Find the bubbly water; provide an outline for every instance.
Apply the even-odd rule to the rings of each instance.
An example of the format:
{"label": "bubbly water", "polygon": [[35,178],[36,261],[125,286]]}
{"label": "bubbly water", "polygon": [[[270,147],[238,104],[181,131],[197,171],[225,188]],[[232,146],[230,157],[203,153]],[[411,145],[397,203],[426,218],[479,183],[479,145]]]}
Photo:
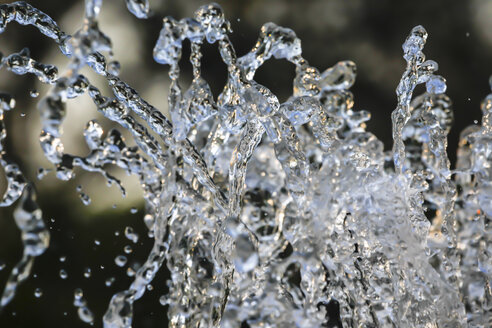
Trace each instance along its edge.
{"label": "bubbly water", "polygon": [[[0,5],[0,33],[12,22],[34,26],[54,41],[71,62],[60,76],[56,67],[31,59],[28,49],[1,57],[0,68],[19,74],[34,74],[40,81],[51,85],[51,90],[38,101],[42,127],[39,140],[45,155],[53,164],[59,180],[72,180],[74,167],[98,173],[125,192],[119,181],[105,170],[105,164],[114,164],[140,179],[146,204],[145,222],[155,243],[145,263],[135,273],[131,287],[114,295],[103,318],[105,328],[131,327],[133,303],[142,297],[163,263],[171,273],[170,291],[159,299],[168,306],[170,327],[490,327],[492,323],[492,226],[492,93],[482,102],[483,123],[466,128],[461,134],[456,169],[451,171],[446,149],[453,113],[444,78],[436,74],[438,63],[426,59],[423,50],[428,34],[422,26],[414,27],[403,44],[403,56],[407,63],[397,90],[398,106],[392,113],[394,145],[392,151],[384,151],[382,142],[364,129],[371,113],[355,110],[351,91],[357,71],[353,61],[341,61],[322,73],[302,57],[301,42],[292,30],[268,22],[261,28],[257,43],[248,54],[238,59],[228,36],[229,24],[217,3],[198,8],[193,19],[165,18],[153,53],[156,62],[170,66],[169,120],[118,76],[119,65],[112,55],[110,38],[96,27],[102,0],[86,0],[84,24],[73,36],[65,34],[50,17],[25,2]],[[17,201],[14,218],[23,235],[24,255],[12,272],[0,300],[2,308],[11,301],[19,284],[28,278],[34,260],[49,247],[49,237],[33,186],[4,150],[6,132],[3,119],[15,106],[15,100],[5,93],[0,94],[0,160],[9,185],[0,205],[9,206]],[[60,138],[67,102],[87,92],[101,114],[130,132],[139,147],[128,147],[118,130],[104,131],[97,121],[89,121],[83,133],[90,152],[84,157],[67,154]],[[271,91],[254,80],[255,71],[269,58],[286,59],[296,67],[293,95],[282,104]],[[217,45],[229,72],[225,88],[215,100],[201,73],[201,47],[206,42]],[[179,87],[179,63],[185,39],[190,40],[193,81],[187,90]],[[86,64],[106,80],[114,96],[106,96],[79,72]],[[96,321],[79,288],[73,296],[81,320],[88,323]],[[127,8],[140,19],[151,14],[148,0],[126,0]],[[130,226],[123,232],[131,245],[139,240]],[[425,84],[427,92],[414,96],[416,85]],[[91,199],[78,188],[82,202],[89,206]],[[119,255],[114,261],[123,267],[127,262],[125,255]],[[126,255],[132,251],[130,245],[125,248]]]}

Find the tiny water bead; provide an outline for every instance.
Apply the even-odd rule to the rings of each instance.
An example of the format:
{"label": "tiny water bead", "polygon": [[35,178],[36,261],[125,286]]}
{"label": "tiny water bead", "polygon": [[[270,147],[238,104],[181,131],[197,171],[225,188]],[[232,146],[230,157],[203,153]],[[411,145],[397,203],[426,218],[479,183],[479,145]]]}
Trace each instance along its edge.
{"label": "tiny water bead", "polygon": [[137,243],[139,238],[138,234],[134,232],[133,228],[129,226],[128,225],[125,229],[125,236],[126,238],[134,243]]}
{"label": "tiny water bead", "polygon": [[79,307],[77,312],[80,319],[81,320],[84,322],[88,323],[92,323],[94,321],[94,317],[92,313],[87,307],[83,306],[81,307]]}
{"label": "tiny water bead", "polygon": [[51,170],[42,168],[39,168],[37,172],[37,179],[40,180],[41,180],[47,175],[51,172]]}
{"label": "tiny water bead", "polygon": [[[54,168],[37,171],[39,180],[51,169],[58,180],[71,181],[77,169],[99,175],[126,196],[127,190],[107,166],[115,166],[138,179],[143,191],[142,221],[153,244],[143,264],[113,253],[114,263],[133,281],[126,289],[113,294],[102,320],[105,328],[131,328],[134,304],[147,292],[162,289],[160,282],[153,280],[164,264],[170,275],[165,294],[160,297],[172,327],[332,327],[489,327],[492,304],[491,280],[492,274],[491,238],[492,196],[492,93],[481,103],[482,120],[461,132],[455,169],[451,169],[446,141],[453,121],[453,110],[444,76],[437,75],[439,65],[423,53],[429,35],[422,25],[413,28],[401,46],[406,64],[396,91],[398,104],[392,113],[393,150],[385,151],[382,142],[365,128],[371,113],[357,109],[350,89],[356,81],[357,69],[353,62],[346,59],[320,71],[303,57],[301,42],[293,30],[270,23],[263,24],[252,49],[239,58],[230,39],[231,27],[219,4],[202,5],[191,18],[164,18],[152,54],[157,63],[169,66],[170,89],[167,95],[170,119],[118,76],[121,67],[112,50],[111,41],[99,28],[98,19],[103,0],[86,0],[83,26],[73,36],[63,32],[52,18],[23,1],[0,5],[0,34],[13,22],[33,26],[53,41],[70,62],[68,71],[58,74],[58,68],[34,60],[27,48],[0,58],[0,68],[17,75],[31,74],[52,88],[37,101],[42,125],[39,140],[43,153]],[[18,286],[30,276],[32,264],[50,246],[50,235],[36,201],[36,190],[6,150],[7,131],[3,118],[17,109],[14,97],[0,92],[0,162],[8,182],[0,206],[17,205],[12,216],[21,233],[23,257],[12,269],[0,302],[0,309],[13,300]],[[119,126],[108,131],[96,120],[87,121],[82,137],[89,151],[83,156],[66,153],[62,138],[62,126],[70,101],[86,94],[101,116]],[[292,95],[283,103],[266,87],[255,81],[255,73],[267,60],[286,60],[295,67]],[[202,73],[202,49],[205,43],[218,47],[219,56],[227,67],[227,82],[216,98]],[[73,304],[82,323],[99,324],[80,288],[75,289]],[[132,254],[132,246],[140,241],[136,229],[126,225],[124,232],[114,231],[114,242],[132,243],[123,247],[124,254]],[[128,10],[140,20],[152,16],[149,0],[125,0]],[[188,86],[181,86],[180,65],[188,43],[193,75]],[[112,94],[108,95],[83,74],[86,65],[106,84]],[[112,245],[94,238],[89,244],[97,254]],[[74,188],[83,204],[90,207],[91,199],[80,185]],[[93,275],[108,274],[110,263],[97,264]],[[107,277],[103,285],[112,289],[116,277]],[[111,206],[116,213],[133,205],[126,204]],[[137,207],[130,207],[131,218],[139,219]],[[90,279],[93,270],[84,268],[83,276]],[[66,270],[59,270],[60,279],[68,279]],[[425,87],[423,94],[414,94],[420,85]],[[128,130],[128,141],[121,130]]]}
{"label": "tiny water bead", "polygon": [[132,253],[133,250],[131,246],[129,245],[127,245],[124,247],[124,251],[127,255],[128,254]]}
{"label": "tiny water bead", "polygon": [[34,292],[34,296],[37,298],[40,298],[43,294],[43,293],[42,289],[38,288],[36,288]]}
{"label": "tiny water bead", "polygon": [[66,270],[62,269],[59,271],[59,275],[61,279],[67,279],[68,277],[68,272],[67,274]]}
{"label": "tiny water bead", "polygon": [[130,277],[134,277],[136,273],[136,272],[133,268],[129,267],[128,267],[126,271],[127,276]]}
{"label": "tiny water bead", "polygon": [[115,279],[114,277],[110,277],[111,278],[107,278],[105,281],[106,288],[107,287],[113,286],[111,285],[114,283]]}
{"label": "tiny water bead", "polygon": [[115,259],[115,264],[120,267],[122,267],[126,265],[127,261],[127,260],[126,256],[120,255],[118,255]]}
{"label": "tiny water bead", "polygon": [[74,299],[73,304],[77,309],[77,313],[80,320],[86,323],[93,324],[94,320],[94,316],[92,312],[87,306],[87,301],[85,300],[83,290],[79,288],[77,288],[74,292]]}
{"label": "tiny water bead", "polygon": [[149,0],[126,0],[127,7],[131,13],[132,12],[136,17],[143,19],[148,18],[148,17],[150,13],[150,5]]}
{"label": "tiny water bead", "polygon": [[83,290],[79,288],[77,288],[76,290],[75,288],[74,295],[74,303],[80,304],[78,303],[82,300],[83,294]]}

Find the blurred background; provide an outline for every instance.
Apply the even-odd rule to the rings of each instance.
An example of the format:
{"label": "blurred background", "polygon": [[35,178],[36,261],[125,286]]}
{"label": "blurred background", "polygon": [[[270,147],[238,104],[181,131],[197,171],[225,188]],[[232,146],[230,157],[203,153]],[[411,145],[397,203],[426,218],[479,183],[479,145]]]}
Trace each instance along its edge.
{"label": "blurred background", "polygon": [[[303,54],[308,61],[322,71],[339,61],[349,59],[357,63],[358,75],[354,88],[355,108],[369,110],[373,116],[367,127],[384,142],[387,149],[391,147],[391,112],[396,106],[395,89],[405,68],[401,45],[413,26],[421,24],[428,30],[429,38],[424,51],[427,57],[439,62],[439,73],[447,79],[448,94],[454,102],[455,123],[450,134],[448,151],[453,163],[460,130],[481,120],[480,102],[489,91],[488,80],[492,70],[492,0],[450,1],[446,0],[378,1],[350,0],[249,0],[219,0],[233,28],[231,38],[239,57],[249,51],[255,43],[262,24],[271,21],[294,30],[302,41]],[[114,174],[123,181],[130,195],[123,199],[115,186],[108,188],[100,175],[76,170],[77,178],[68,182],[57,181],[52,172],[41,180],[35,178],[39,167],[50,168],[42,153],[38,141],[40,126],[36,105],[48,89],[32,76],[17,76],[2,70],[0,74],[0,91],[14,95],[17,101],[16,109],[6,115],[8,151],[19,164],[29,179],[35,183],[45,222],[51,231],[51,245],[44,255],[36,259],[33,269],[33,276],[21,285],[15,298],[0,314],[0,327],[88,327],[77,316],[77,309],[73,304],[74,290],[80,287],[96,318],[94,326],[101,327],[101,318],[113,294],[128,287],[132,280],[133,271],[144,261],[152,245],[143,222],[143,203],[137,180],[115,169]],[[176,18],[191,17],[197,8],[209,1],[187,0],[151,0],[153,16],[147,20],[139,20],[127,11],[124,0],[105,1],[99,19],[99,26],[112,40],[116,59],[122,63],[121,77],[138,91],[147,100],[165,113],[168,87],[167,68],[152,61],[152,50],[162,24],[162,18],[169,15]],[[56,65],[62,74],[67,62],[52,41],[43,36],[35,28],[11,24],[0,37],[0,52],[9,54],[27,47],[31,50],[31,57],[43,63]],[[87,95],[68,103],[63,138],[66,152],[83,156],[87,151],[82,132],[87,121],[96,118],[106,130],[113,126],[97,113]],[[143,298],[135,303],[134,327],[167,327],[166,309],[158,300],[166,291],[167,272],[163,268]],[[12,268],[21,257],[22,247],[19,234],[12,217],[13,208],[0,208],[0,291],[4,285]],[[82,25],[84,0],[30,0],[31,4],[50,15],[65,32],[72,34]],[[295,67],[285,61],[270,60],[258,70],[255,80],[269,88],[284,102],[291,94]],[[211,86],[215,96],[219,94],[226,80],[226,69],[215,46],[205,45],[202,63],[204,76]],[[189,48],[183,52],[182,71],[184,86],[191,81],[191,66],[188,62]],[[93,199],[90,206],[83,206],[76,190],[78,185]],[[128,240],[123,232],[129,226],[141,236],[136,244]],[[128,263],[121,267],[114,262],[118,255],[127,255]],[[104,88],[104,83],[88,71],[84,71],[98,87]],[[0,167],[0,195],[5,189],[5,177]],[[30,91],[40,92],[39,98],[31,98]],[[43,292],[39,298],[34,296],[36,288]]]}

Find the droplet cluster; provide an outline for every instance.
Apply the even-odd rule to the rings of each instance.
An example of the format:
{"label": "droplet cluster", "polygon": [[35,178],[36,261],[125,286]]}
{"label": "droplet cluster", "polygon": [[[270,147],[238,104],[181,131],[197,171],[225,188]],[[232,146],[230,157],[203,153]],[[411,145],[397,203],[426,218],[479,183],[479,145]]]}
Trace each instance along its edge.
{"label": "droplet cluster", "polygon": [[[163,264],[172,273],[168,292],[158,300],[168,307],[170,327],[446,327],[490,327],[492,306],[492,228],[492,93],[482,102],[482,123],[465,129],[461,134],[456,169],[452,170],[447,153],[447,138],[453,119],[452,103],[446,93],[446,79],[436,74],[439,64],[424,57],[423,49],[429,35],[421,25],[412,29],[402,46],[406,66],[397,89],[397,108],[392,112],[393,150],[385,151],[382,142],[364,128],[371,115],[367,110],[356,110],[350,87],[355,83],[356,67],[352,61],[341,61],[321,72],[302,56],[301,41],[291,29],[268,23],[262,26],[255,46],[239,58],[229,38],[230,26],[219,4],[202,5],[192,18],[165,17],[152,54],[156,62],[169,66],[170,89],[168,96],[170,119],[118,76],[120,67],[112,51],[110,38],[98,29],[97,20],[103,0],[86,0],[84,25],[73,35],[65,34],[50,17],[25,2],[0,5],[0,34],[12,22],[33,26],[56,43],[71,62],[61,75],[56,67],[32,60],[28,49],[0,58],[0,67],[18,75],[31,74],[52,87],[48,93],[39,97],[38,107],[43,127],[38,140],[58,179],[72,180],[75,167],[102,175],[109,185],[117,185],[125,197],[126,191],[119,180],[107,171],[106,164],[114,164],[125,172],[138,177],[144,192],[145,207],[144,220],[154,244],[144,264],[127,267],[133,284],[113,296],[103,319],[105,328],[126,328],[132,325],[133,305],[148,289]],[[14,97],[0,92],[0,163],[6,175],[8,185],[0,206],[9,206],[18,201],[14,217],[24,244],[23,258],[12,270],[1,300],[1,308],[11,301],[19,284],[28,278],[35,257],[39,256],[49,247],[49,234],[35,200],[35,188],[5,151],[6,130],[3,117],[15,107]],[[88,121],[83,133],[90,152],[84,157],[66,153],[60,136],[68,101],[88,93],[98,111],[130,133],[138,147],[129,147],[117,128],[106,132],[95,120]],[[269,59],[286,59],[296,68],[292,94],[283,104],[269,89],[254,80],[257,69]],[[227,69],[227,83],[216,98],[201,73],[203,43],[215,44]],[[185,39],[190,41],[193,78],[186,90],[180,86],[180,62]],[[128,226],[123,233],[131,244],[114,258],[115,265],[125,267],[139,236]],[[73,296],[81,321],[92,324],[95,320],[79,288]],[[107,96],[79,71],[86,65],[105,80],[113,93]],[[138,19],[151,16],[149,0],[125,0],[128,8]],[[81,201],[89,207],[91,200],[80,185],[77,189]],[[414,96],[415,87],[425,83],[425,93]],[[91,268],[85,269],[83,277],[91,277]],[[109,277],[105,286],[111,286],[116,278]],[[64,280],[69,276],[62,270],[59,275]],[[40,178],[50,171],[41,170]]]}

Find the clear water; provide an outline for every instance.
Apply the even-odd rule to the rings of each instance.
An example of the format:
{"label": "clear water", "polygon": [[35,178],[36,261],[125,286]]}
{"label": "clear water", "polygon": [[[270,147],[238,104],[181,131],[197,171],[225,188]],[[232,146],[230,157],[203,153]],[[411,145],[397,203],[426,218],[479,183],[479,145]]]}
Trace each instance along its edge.
{"label": "clear water", "polygon": [[[127,193],[119,181],[104,169],[105,164],[114,164],[140,179],[146,203],[145,223],[155,243],[145,263],[137,269],[127,268],[134,279],[129,288],[114,295],[102,320],[106,328],[131,327],[133,305],[149,288],[156,273],[165,265],[171,273],[170,291],[159,299],[168,309],[170,327],[305,327],[324,327],[340,324],[345,327],[490,327],[492,323],[492,229],[492,93],[482,102],[482,123],[465,129],[461,134],[456,169],[451,171],[446,146],[453,113],[444,78],[436,74],[438,63],[426,59],[423,50],[428,34],[421,25],[414,28],[403,43],[403,56],[408,64],[396,89],[398,104],[392,114],[393,150],[384,151],[382,142],[364,129],[371,113],[354,109],[354,97],[349,90],[356,78],[356,64],[343,60],[322,73],[302,57],[301,42],[293,31],[268,22],[261,29],[257,43],[249,53],[238,59],[228,36],[230,28],[221,8],[216,3],[199,8],[193,17],[179,20],[166,16],[154,49],[154,60],[170,67],[171,88],[168,99],[171,121],[118,77],[119,63],[112,56],[110,39],[95,25],[103,1],[86,0],[84,24],[73,36],[65,34],[50,17],[24,2],[0,5],[0,34],[12,22],[34,26],[51,39],[70,60],[69,67],[60,76],[56,67],[34,61],[27,50],[1,57],[0,67],[15,74],[32,74],[52,89],[38,101],[42,124],[40,142],[47,159],[53,163],[57,178],[70,181],[75,167],[98,173]],[[14,219],[22,233],[24,248],[22,259],[12,271],[1,299],[1,308],[13,299],[17,286],[29,277],[33,261],[49,247],[49,237],[33,186],[4,150],[6,131],[2,118],[15,108],[15,100],[8,94],[0,93],[0,161],[9,185],[0,206],[10,206],[17,202]],[[97,121],[88,122],[83,134],[90,152],[84,157],[66,154],[60,136],[67,102],[87,92],[101,114],[130,132],[139,147],[128,147],[118,130],[104,131]],[[289,60],[296,68],[293,95],[282,104],[271,91],[254,80],[255,71],[270,58]],[[216,100],[201,73],[201,45],[205,42],[217,45],[228,70],[228,81]],[[193,81],[185,91],[179,85],[179,63],[183,41],[190,40]],[[114,95],[106,96],[78,71],[86,65],[105,78]],[[81,320],[90,324],[96,321],[80,289],[75,290],[74,299]],[[127,8],[140,19],[151,15],[149,1],[126,0]],[[131,243],[138,243],[138,237],[129,226],[124,234]],[[426,92],[415,96],[414,91],[418,84],[425,84]],[[88,206],[91,199],[78,188],[82,202]],[[114,258],[117,265],[126,266],[125,255]],[[339,317],[333,317],[332,307],[339,308]],[[115,278],[108,278],[105,285],[110,286]],[[427,220],[425,212],[436,213]]]}

